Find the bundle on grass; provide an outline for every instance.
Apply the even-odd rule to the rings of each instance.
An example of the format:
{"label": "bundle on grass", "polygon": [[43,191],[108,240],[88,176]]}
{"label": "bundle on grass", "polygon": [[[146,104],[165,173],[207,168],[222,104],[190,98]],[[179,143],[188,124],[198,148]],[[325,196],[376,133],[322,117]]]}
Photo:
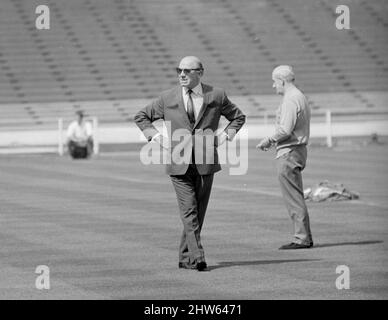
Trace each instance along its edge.
{"label": "bundle on grass", "polygon": [[327,201],[331,201],[348,200],[359,199],[360,196],[359,193],[348,190],[343,184],[339,183],[330,183],[329,181],[325,180],[310,188],[304,189],[304,199],[316,202]]}

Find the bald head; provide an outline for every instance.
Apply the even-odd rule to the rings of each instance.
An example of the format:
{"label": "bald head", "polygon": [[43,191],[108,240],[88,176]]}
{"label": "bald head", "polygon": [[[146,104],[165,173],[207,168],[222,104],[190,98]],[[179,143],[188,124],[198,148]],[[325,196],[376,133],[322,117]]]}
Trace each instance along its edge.
{"label": "bald head", "polygon": [[203,69],[203,66],[200,60],[195,56],[187,56],[181,59],[180,64],[179,63],[180,68],[195,69]]}
{"label": "bald head", "polygon": [[286,82],[291,82],[295,80],[295,75],[292,67],[287,65],[280,65],[273,70],[272,74],[272,78],[275,79],[279,79]]}
{"label": "bald head", "polygon": [[280,65],[274,69],[272,73],[273,87],[276,91],[276,93],[280,95],[284,95],[286,91],[296,86],[294,85],[295,75],[291,66],[285,65]]}
{"label": "bald head", "polygon": [[193,56],[186,56],[180,61],[179,66],[177,70],[179,81],[181,86],[187,88],[192,89],[198,85],[203,74],[203,66],[201,62],[197,57]]}

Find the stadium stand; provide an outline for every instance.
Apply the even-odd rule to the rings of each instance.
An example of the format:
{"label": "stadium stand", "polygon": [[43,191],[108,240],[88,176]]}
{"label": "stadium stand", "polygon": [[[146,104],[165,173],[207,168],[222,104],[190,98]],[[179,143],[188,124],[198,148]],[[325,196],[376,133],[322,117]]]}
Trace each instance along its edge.
{"label": "stadium stand", "polygon": [[261,116],[273,111],[277,100],[273,93],[270,75],[274,66],[287,63],[295,67],[298,82],[309,97],[314,111],[329,109],[349,113],[380,112],[386,109],[388,82],[387,4],[382,0],[347,2],[351,13],[351,29],[339,31],[335,27],[337,1],[331,0],[262,0],[200,0],[187,3],[177,0],[111,0],[49,0],[44,3],[50,7],[50,30],[37,30],[35,26],[35,8],[42,3],[37,0],[2,0],[0,4],[0,108],[2,115],[0,127],[8,129],[45,126],[59,117],[70,119],[79,108],[107,123],[124,123],[132,120],[133,113],[161,91],[176,84],[175,66],[180,57],[190,54],[198,55],[205,64],[205,81],[224,87],[227,91],[249,116]]}

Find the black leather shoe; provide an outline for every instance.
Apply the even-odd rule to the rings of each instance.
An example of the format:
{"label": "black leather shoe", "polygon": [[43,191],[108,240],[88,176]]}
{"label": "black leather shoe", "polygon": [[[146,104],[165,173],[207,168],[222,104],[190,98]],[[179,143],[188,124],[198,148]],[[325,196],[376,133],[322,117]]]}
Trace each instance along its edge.
{"label": "black leather shoe", "polygon": [[194,270],[203,271],[207,269],[207,265],[205,261],[199,261],[194,264],[191,264],[183,262],[179,262],[178,266],[179,268],[188,269]]}
{"label": "black leather shoe", "polygon": [[197,261],[196,268],[199,271],[203,271],[207,269],[207,265],[205,261],[199,261],[198,263]]}
{"label": "black leather shoe", "polygon": [[308,245],[304,244],[300,244],[292,242],[291,243],[284,245],[279,248],[279,250],[299,249],[305,249],[313,247],[313,242],[312,242]]}

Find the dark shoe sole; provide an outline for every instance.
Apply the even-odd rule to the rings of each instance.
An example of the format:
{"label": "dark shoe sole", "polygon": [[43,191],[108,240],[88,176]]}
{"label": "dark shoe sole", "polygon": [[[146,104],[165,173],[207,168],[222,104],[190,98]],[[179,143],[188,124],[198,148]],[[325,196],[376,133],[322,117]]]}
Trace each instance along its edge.
{"label": "dark shoe sole", "polygon": [[280,247],[279,250],[287,250],[304,249],[308,249],[313,247],[313,243],[312,243],[309,245],[304,245],[293,243],[294,244],[285,245]]}

